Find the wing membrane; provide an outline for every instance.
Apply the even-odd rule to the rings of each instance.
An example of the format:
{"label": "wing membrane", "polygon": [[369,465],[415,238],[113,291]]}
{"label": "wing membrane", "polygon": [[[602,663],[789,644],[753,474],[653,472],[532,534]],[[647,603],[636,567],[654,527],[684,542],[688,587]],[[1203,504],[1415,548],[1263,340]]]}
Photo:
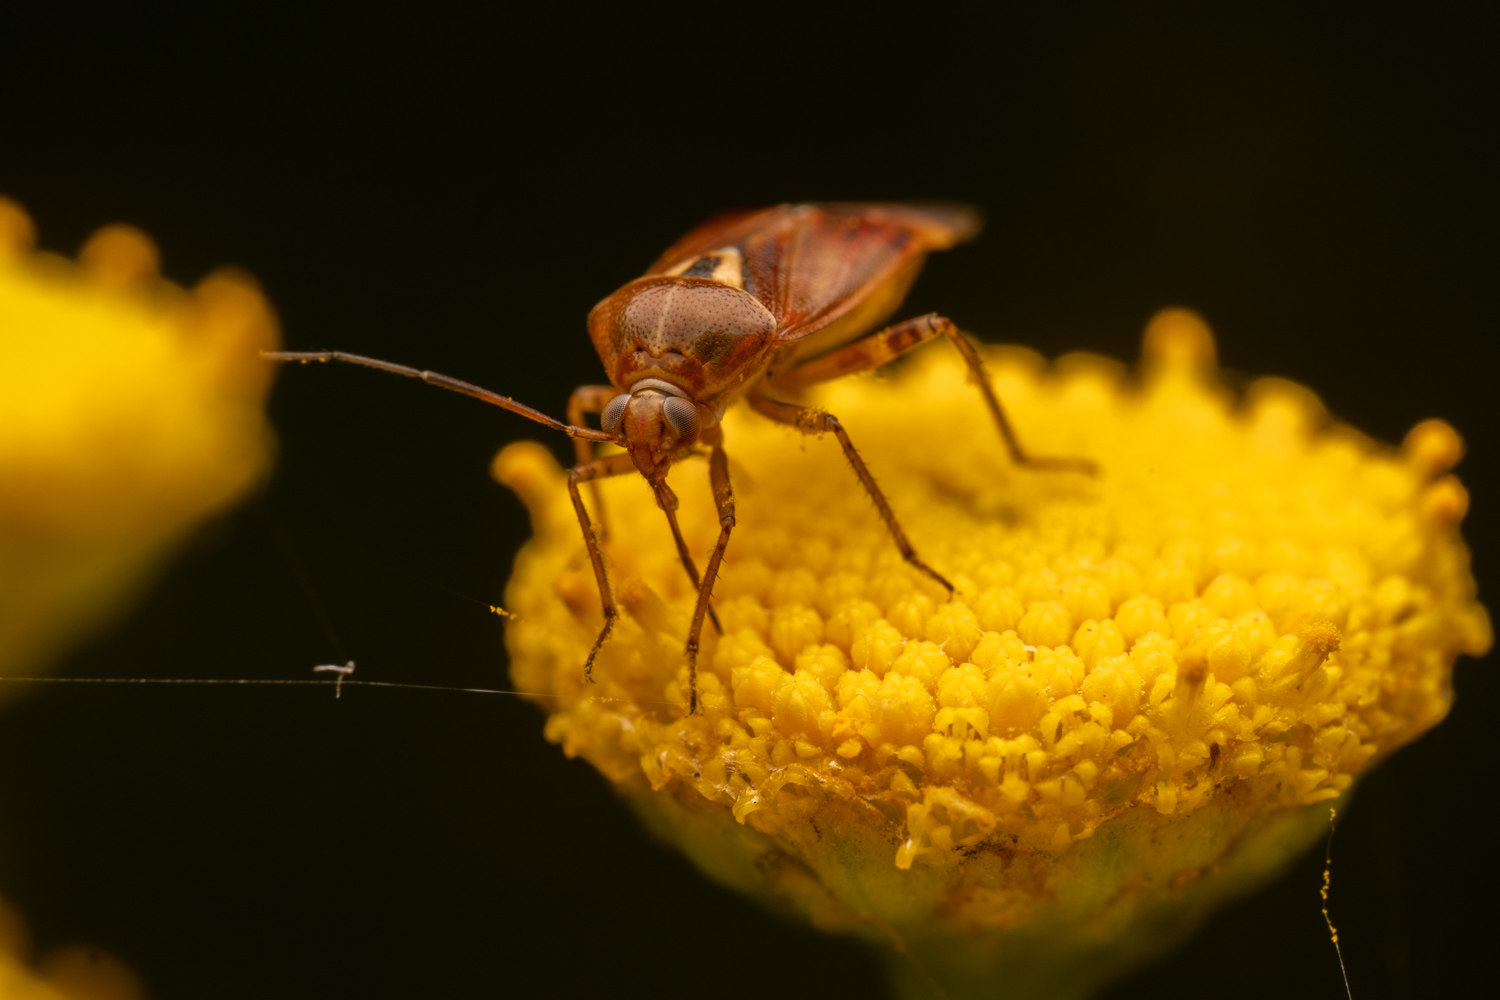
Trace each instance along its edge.
{"label": "wing membrane", "polygon": [[910,205],[855,203],[829,203],[781,206],[718,216],[684,236],[658,259],[647,274],[662,274],[701,254],[724,247],[737,246],[743,257],[744,289],[765,304],[778,321],[777,341],[791,346],[782,354],[782,362],[813,356],[859,334],[888,316],[900,303],[927,254],[973,238],[982,224],[975,210],[952,204]]}
{"label": "wing membrane", "polygon": [[647,276],[666,273],[685,261],[699,256],[709,251],[729,246],[738,246],[752,233],[763,227],[774,217],[785,210],[786,206],[765,209],[731,211],[715,216],[682,237],[664,252],[645,272]]}

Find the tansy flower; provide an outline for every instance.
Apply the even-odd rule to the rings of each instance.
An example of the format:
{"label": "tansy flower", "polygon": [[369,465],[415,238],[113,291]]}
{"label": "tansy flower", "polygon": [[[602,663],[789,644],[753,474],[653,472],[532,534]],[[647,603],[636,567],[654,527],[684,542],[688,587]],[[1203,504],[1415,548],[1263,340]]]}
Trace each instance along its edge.
{"label": "tansy flower", "polygon": [[[262,410],[273,369],[256,352],[278,344],[277,324],[266,301],[249,277],[234,272],[214,273],[189,292],[158,277],[158,253],[148,238],[127,226],[109,226],[92,235],[75,263],[33,249],[34,226],[18,206],[0,197],[0,530],[0,676],[36,673],[124,609],[191,530],[243,497],[267,472],[275,443]],[[22,920],[0,900],[0,997],[34,1000],[144,997],[138,979],[120,963],[90,947],[54,950],[31,969]]]}
{"label": "tansy flower", "polygon": [[33,224],[15,204],[0,198],[0,440],[0,673],[24,676],[65,651],[120,611],[192,529],[241,498],[268,470],[274,442],[262,408],[273,370],[256,353],[278,343],[277,321],[253,281],[238,272],[216,272],[189,292],[158,277],[156,249],[145,235],[126,226],[109,226],[91,237],[75,262],[33,250]]}
{"label": "tansy flower", "polygon": [[93,948],[74,946],[50,950],[34,964],[27,959],[31,948],[30,936],[21,917],[0,900],[0,998],[7,1000],[144,1000],[146,995],[142,984],[132,971],[117,960]]}
{"label": "tansy flower", "polygon": [[[529,504],[536,535],[519,556],[507,596],[513,681],[545,696],[546,736],[603,771],[650,825],[714,878],[820,927],[887,945],[896,982],[908,995],[1080,997],[1179,940],[1215,905],[1272,875],[1325,829],[1329,809],[1375,761],[1445,717],[1455,656],[1483,654],[1492,641],[1458,531],[1468,496],[1449,471],[1463,450],[1456,432],[1438,420],[1417,425],[1397,452],[1328,419],[1311,391],[1276,378],[1259,381],[1239,400],[1219,383],[1211,334],[1194,314],[1168,310],[1149,325],[1140,379],[1101,357],[1069,356],[1049,369],[1030,351],[990,351],[995,383],[1029,448],[1097,460],[1100,476],[1022,470],[1008,463],[976,394],[948,352],[929,351],[892,380],[850,379],[828,385],[815,398],[849,428],[921,555],[957,585],[954,599],[904,563],[833,441],[806,441],[741,409],[725,417],[740,517],[714,598],[724,636],[706,629],[699,673],[702,714],[688,716],[683,640],[694,597],[645,482],[625,476],[603,484],[612,529],[606,554],[626,613],[585,684],[581,668],[600,621],[594,584],[559,467],[538,444],[514,444],[497,455],[494,472]],[[685,535],[703,550],[717,531],[704,469],[691,462],[674,472]]]}

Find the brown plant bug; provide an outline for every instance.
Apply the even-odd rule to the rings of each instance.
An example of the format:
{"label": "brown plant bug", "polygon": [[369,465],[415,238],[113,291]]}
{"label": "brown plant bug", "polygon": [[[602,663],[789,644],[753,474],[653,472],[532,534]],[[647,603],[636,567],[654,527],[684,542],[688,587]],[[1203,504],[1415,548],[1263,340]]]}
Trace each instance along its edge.
{"label": "brown plant bug", "polygon": [[[265,358],[281,361],[342,361],[373,367],[473,396],[570,435],[578,458],[567,483],[602,599],[603,624],[584,665],[586,679],[618,616],[596,530],[580,494],[580,484],[590,483],[603,534],[604,518],[596,481],[637,470],[647,479],[670,526],[682,565],[698,593],[685,648],[689,669],[689,715],[697,712],[696,661],[705,616],[714,620],[710,597],[736,517],[720,420],[727,406],[742,395],[753,410],[807,434],[833,433],[906,561],[952,593],[953,585],[919,557],[839,420],[830,413],[774,398],[843,375],[872,370],[933,339],[946,336],[966,362],[1014,462],[1034,467],[1094,473],[1089,460],[1028,456],[1010,426],[977,352],[950,320],[932,313],[869,333],[899,306],[929,252],[949,248],[978,234],[978,213],[964,206],[833,203],[783,206],[721,215],[693,230],[665,252],[646,272],[597,304],[588,317],[589,332],[612,384],[577,388],[569,400],[567,424],[489,390],[444,375],[343,352],[263,352]],[[708,448],[710,480],[720,524],[719,536],[701,578],[677,523],[678,499],[666,482],[669,469],[702,447]],[[595,459],[592,442],[617,443],[626,453]],[[600,414],[601,430],[586,427],[588,413]]]}

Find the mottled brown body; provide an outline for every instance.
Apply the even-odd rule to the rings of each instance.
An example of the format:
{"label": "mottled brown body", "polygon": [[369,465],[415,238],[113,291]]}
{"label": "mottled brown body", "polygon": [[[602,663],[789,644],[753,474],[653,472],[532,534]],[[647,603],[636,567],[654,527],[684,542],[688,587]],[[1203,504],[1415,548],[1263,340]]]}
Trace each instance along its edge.
{"label": "mottled brown body", "polygon": [[[603,428],[622,432],[637,469],[652,479],[689,451],[703,431],[716,425],[727,404],[808,358],[830,351],[879,323],[899,305],[927,254],[973,236],[980,226],[974,212],[954,205],[924,209],[891,205],[835,204],[786,206],[720,217],[691,232],[661,256],[645,274],[598,303],[589,316],[589,332],[614,387],[631,395],[604,412]],[[680,433],[661,416],[662,395],[677,395],[696,404],[698,434]]]}
{"label": "mottled brown body", "polygon": [[647,277],[631,283],[600,303],[590,314],[590,332],[614,386],[627,389],[643,378],[659,378],[678,385],[694,399],[712,405],[725,393],[744,386],[747,378],[758,375],[777,331],[776,319],[764,305],[740,288],[710,279],[691,277]]}
{"label": "mottled brown body", "polygon": [[[689,712],[696,711],[696,657],[704,618],[712,618],[711,593],[736,518],[720,422],[726,406],[743,395],[757,412],[809,434],[833,433],[907,561],[952,592],[951,584],[919,558],[844,429],[833,415],[773,398],[828,379],[877,367],[940,335],[949,339],[965,358],[1014,460],[1036,466],[1092,472],[1088,461],[1027,457],[1014,436],[974,349],[949,320],[931,314],[867,335],[899,306],[928,253],[974,237],[981,225],[975,212],[960,206],[915,207],[874,204],[784,205],[717,217],[683,237],[639,277],[600,302],[589,314],[588,329],[612,385],[579,387],[570,400],[567,425],[490,391],[438,374],[339,352],[266,354],[276,360],[346,360],[410,376],[475,396],[567,433],[574,439],[579,462],[570,475],[569,488],[599,589],[603,611],[603,625],[584,668],[587,677],[617,615],[596,529],[579,491],[580,484],[637,470],[648,480],[667,519],[682,563],[699,594],[685,649],[689,670]],[[666,482],[670,466],[706,447],[709,469],[721,531],[701,579],[676,520],[677,498]],[[627,454],[594,459],[593,441],[620,444]],[[587,413],[600,414],[600,430],[584,426]],[[602,503],[596,488],[593,497],[602,531]]]}

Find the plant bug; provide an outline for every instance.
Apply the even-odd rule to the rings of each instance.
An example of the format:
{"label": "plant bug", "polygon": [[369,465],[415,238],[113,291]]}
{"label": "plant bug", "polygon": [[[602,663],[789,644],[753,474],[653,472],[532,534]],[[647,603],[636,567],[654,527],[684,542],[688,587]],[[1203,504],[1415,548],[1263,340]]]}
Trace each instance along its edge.
{"label": "plant bug", "polygon": [[[697,711],[696,660],[705,617],[713,618],[711,595],[736,516],[720,420],[728,404],[741,397],[760,414],[808,434],[833,433],[905,560],[952,593],[953,585],[919,557],[844,428],[832,413],[775,398],[843,375],[872,370],[939,336],[948,338],[966,362],[1013,460],[1032,467],[1093,472],[1093,463],[1080,459],[1031,456],[1023,450],[991,386],[979,354],[950,320],[932,313],[869,333],[899,306],[929,252],[949,248],[978,234],[979,214],[963,206],[832,203],[782,206],[715,217],[683,237],[640,276],[595,305],[588,318],[589,333],[612,384],[580,387],[570,396],[567,424],[489,390],[444,375],[343,352],[264,352],[264,358],[281,361],[339,361],[365,365],[468,394],[570,435],[578,458],[567,483],[602,599],[603,624],[584,665],[586,679],[618,616],[600,545],[604,522],[597,481],[636,470],[646,478],[670,526],[682,565],[698,593],[685,648],[689,669],[689,713]],[[709,472],[721,530],[701,578],[677,522],[678,499],[667,483],[669,469],[701,447],[709,450]],[[601,531],[596,531],[579,489],[591,482]],[[593,442],[617,443],[625,452],[596,459]],[[586,426],[585,414],[600,414],[600,430]]]}

